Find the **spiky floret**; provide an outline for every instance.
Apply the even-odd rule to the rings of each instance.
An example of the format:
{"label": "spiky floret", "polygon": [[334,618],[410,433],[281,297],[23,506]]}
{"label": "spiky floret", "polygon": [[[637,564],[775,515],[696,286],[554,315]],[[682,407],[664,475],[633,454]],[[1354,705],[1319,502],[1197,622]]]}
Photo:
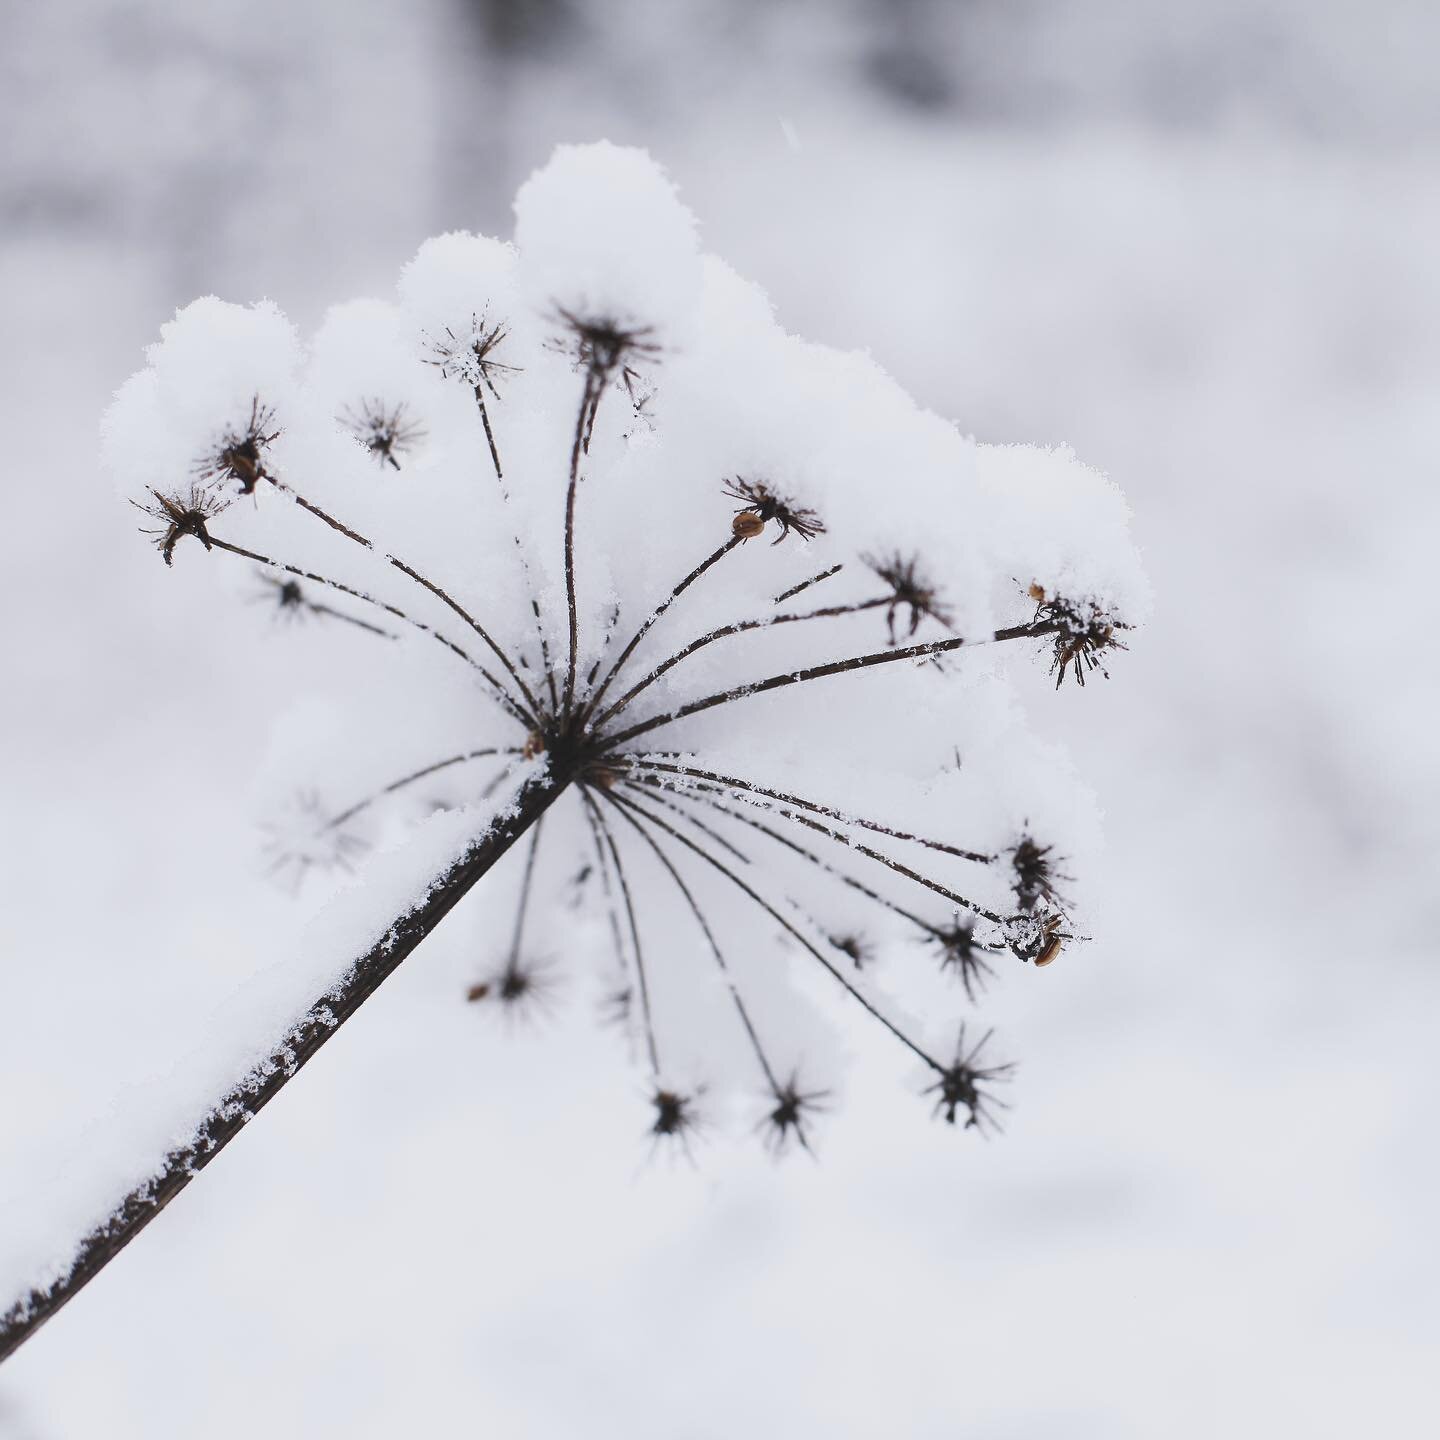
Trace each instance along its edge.
{"label": "spiky floret", "polygon": [[949,610],[940,602],[938,587],[921,572],[918,556],[905,557],[895,553],[885,557],[863,556],[863,562],[883,580],[891,591],[886,615],[889,643],[893,646],[900,642],[895,620],[900,612],[908,609],[908,628],[904,632],[904,639],[915,637],[922,619],[929,618],[947,630],[953,630],[953,620]]}
{"label": "spiky floret", "polygon": [[1111,651],[1128,649],[1116,633],[1131,628],[1120,620],[1109,607],[1094,598],[1074,599],[1048,593],[1043,586],[1033,582],[1027,592],[1036,602],[1035,624],[1054,627],[1053,654],[1050,673],[1055,675],[1057,690],[1069,673],[1081,687],[1085,684],[1087,673],[1098,670],[1107,680],[1109,676],[1101,657]]}
{"label": "spiky floret", "polygon": [[814,1115],[823,1113],[830,1091],[805,1091],[800,1088],[798,1072],[792,1072],[787,1081],[775,1087],[770,1097],[770,1105],[760,1124],[768,1148],[776,1155],[782,1154],[793,1143],[808,1151],[812,1151],[807,1129]]}
{"label": "spiky floret", "polygon": [[564,330],[563,337],[553,342],[553,347],[572,354],[579,365],[598,380],[607,381],[618,372],[628,379],[633,373],[631,362],[638,359],[657,357],[662,349],[654,338],[654,327],[630,322],[609,314],[583,315],[557,304],[554,314]]}
{"label": "spiky floret", "polygon": [[496,355],[509,333],[503,323],[491,324],[485,316],[472,315],[470,325],[457,331],[447,326],[442,336],[425,336],[425,361],[440,371],[442,377],[454,377],[477,389],[484,388],[498,399],[496,381],[508,373],[515,373],[516,367],[501,362]]}
{"label": "spiky floret", "polygon": [[261,827],[264,833],[263,853],[269,874],[296,892],[311,873],[335,870],[353,873],[356,861],[370,848],[367,842],[335,822],[316,791],[303,789],[292,797],[286,808]]}
{"label": "spiky floret", "polygon": [[993,1113],[994,1108],[1009,1108],[1006,1104],[983,1088],[1008,1081],[1016,1068],[1013,1062],[981,1067],[977,1062],[983,1050],[993,1036],[990,1030],[967,1052],[965,1026],[961,1024],[953,1060],[923,1093],[936,1095],[934,1114],[953,1126],[962,1107],[967,1113],[965,1128],[975,1128],[983,1133],[986,1127],[997,1130],[1001,1127]]}
{"label": "spiky floret", "polygon": [[264,404],[258,395],[252,397],[248,419],[241,425],[228,428],[214,448],[196,461],[195,472],[204,481],[225,483],[232,481],[238,483],[241,494],[253,494],[260,481],[271,477],[266,465],[265,449],[281,435],[278,428],[272,429],[275,418],[274,408]]}
{"label": "spiky floret", "polygon": [[724,484],[724,494],[743,502],[736,512],[732,527],[733,535],[743,540],[756,537],[768,522],[775,521],[780,531],[772,543],[777,545],[793,532],[806,541],[825,531],[825,525],[814,510],[800,507],[783,498],[766,483],[736,476]]}
{"label": "spiky floret", "polygon": [[862,936],[852,932],[828,936],[831,945],[850,960],[858,971],[874,957],[874,946]]}
{"label": "spiky floret", "polygon": [[650,1099],[654,1114],[649,1133],[661,1140],[675,1140],[684,1144],[698,1132],[697,1096],[658,1086],[652,1092]]}
{"label": "spiky floret", "polygon": [[1073,879],[1059,870],[1060,860],[1054,854],[1054,846],[1041,845],[1027,832],[1009,851],[1012,874],[1012,886],[1020,911],[1032,911],[1042,901],[1063,908],[1065,903],[1058,886]]}
{"label": "spiky floret", "polygon": [[389,407],[378,398],[363,398],[356,408],[344,412],[343,423],[382,465],[388,462],[396,471],[401,468],[399,457],[417,448],[425,439],[427,429],[409,416],[409,408],[403,401]]}
{"label": "spiky floret", "polygon": [[492,1001],[508,1016],[515,1019],[529,1020],[547,1014],[552,1006],[556,985],[551,962],[537,957],[512,955],[496,970],[467,989],[465,998],[472,1003]]}
{"label": "spiky floret", "polygon": [[201,541],[207,551],[213,548],[207,524],[227,508],[231,500],[212,482],[195,480],[183,491],[165,493],[157,489],[150,489],[150,502],[131,501],[144,514],[162,522],[158,528],[142,527],[141,533],[151,537],[167,566],[172,566],[175,548],[181,538],[191,536]]}
{"label": "spiky floret", "polygon": [[954,972],[962,984],[967,1000],[973,1003],[994,973],[987,957],[996,947],[982,944],[976,937],[976,921],[972,918],[965,918],[957,911],[947,924],[928,930],[925,940],[938,952],[942,972]]}

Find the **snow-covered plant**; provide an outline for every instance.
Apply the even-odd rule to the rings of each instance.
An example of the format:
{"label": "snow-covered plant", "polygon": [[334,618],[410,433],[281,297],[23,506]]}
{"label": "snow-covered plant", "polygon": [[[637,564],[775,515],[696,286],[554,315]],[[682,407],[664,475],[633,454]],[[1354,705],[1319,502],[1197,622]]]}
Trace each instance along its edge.
{"label": "snow-covered plant", "polygon": [[[334,308],[307,350],[276,307],[197,300],[170,323],[105,420],[107,461],[167,566],[214,565],[217,604],[230,572],[287,617],[364,627],[375,665],[392,665],[414,713],[389,735],[367,726],[360,756],[314,755],[298,805],[271,829],[272,863],[297,878],[335,864],[365,870],[370,840],[447,823],[450,849],[248,1075],[82,1245],[73,1266],[5,1319],[12,1343],[51,1313],[237,1132],[513,844],[518,854],[486,884],[492,943],[467,992],[477,1007],[525,1007],[563,971],[589,971],[634,1032],[649,1076],[651,1134],[680,1142],[738,1096],[775,1149],[806,1147],[833,1083],[822,1032],[805,998],[805,969],[893,1036],[937,1117],[989,1128],[1009,1073],[947,1002],[972,1001],[1003,963],[1048,966],[1081,933],[1069,892],[1091,820],[1062,757],[1030,736],[1006,673],[1010,655],[1039,653],[1059,683],[1101,671],[1146,602],[1119,492],[1065,450],[983,446],[917,405],[871,360],[786,335],[762,293],[698,247],[695,222],[645,154],[599,145],[561,149],[518,193],[514,245],[461,233],[429,240],[402,273],[397,303],[359,301]],[[438,774],[455,783],[447,815],[424,819],[407,807]],[[331,798],[328,769],[351,774],[364,763],[370,783]]]}

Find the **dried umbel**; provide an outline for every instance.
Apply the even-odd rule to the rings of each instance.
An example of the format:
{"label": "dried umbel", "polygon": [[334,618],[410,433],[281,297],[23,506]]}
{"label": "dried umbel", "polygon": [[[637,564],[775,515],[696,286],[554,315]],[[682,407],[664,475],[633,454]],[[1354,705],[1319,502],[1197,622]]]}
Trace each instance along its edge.
{"label": "dried umbel", "polygon": [[[201,302],[178,317],[108,423],[111,462],[140,497],[167,564],[180,543],[262,566],[282,611],[347,617],[375,631],[375,668],[406,648],[464,676],[420,726],[367,727],[367,755],[393,754],[394,771],[310,814],[311,841],[288,848],[312,869],[343,827],[404,823],[412,787],[444,769],[481,838],[514,816],[518,854],[485,882],[511,906],[508,935],[475,934],[475,1006],[516,1013],[592,981],[634,1032],[646,1065],[655,1142],[691,1139],[701,1090],[708,1114],[738,1102],[774,1149],[807,1148],[833,1088],[822,1000],[784,978],[796,966],[889,1033],[917,1067],[909,1082],[947,1121],[994,1128],[992,1087],[1011,1073],[954,1037],[953,1002],[975,1003],[1006,960],[1045,968],[1074,937],[1066,870],[1090,829],[1082,795],[1053,751],[1029,739],[1007,677],[1011,661],[1049,652],[1052,672],[1084,681],[1142,609],[1145,595],[1117,492],[1065,452],[979,446],[913,405],[871,362],[787,337],[758,293],[696,247],[694,224],[658,171],[638,153],[601,146],[564,150],[520,192],[516,246],[456,234],[428,243],[403,275],[399,304],[341,307],[305,355],[278,311]],[[910,1021],[892,999],[921,969],[943,983]],[[298,781],[329,792],[324,753]]]}

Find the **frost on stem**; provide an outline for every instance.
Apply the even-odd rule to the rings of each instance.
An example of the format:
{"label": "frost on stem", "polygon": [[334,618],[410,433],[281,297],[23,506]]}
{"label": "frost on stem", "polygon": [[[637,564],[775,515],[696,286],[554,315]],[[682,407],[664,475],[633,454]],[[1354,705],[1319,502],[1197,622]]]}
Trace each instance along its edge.
{"label": "frost on stem", "polygon": [[[1147,597],[1116,489],[1065,451],[980,446],[914,404],[868,360],[796,341],[776,325],[764,297],[699,248],[694,221],[645,155],[603,145],[565,148],[520,191],[514,245],[461,234],[431,240],[404,272],[400,303],[337,310],[335,340],[305,354],[278,312],[202,302],[177,316],[107,420],[107,452],[168,564],[180,539],[262,566],[268,596],[282,615],[339,615],[398,643],[372,647],[376,667],[402,647],[453,671],[464,691],[437,679],[433,725],[392,732],[393,761],[276,851],[287,875],[360,859],[341,838],[360,811],[402,827],[411,788],[441,768],[474,799],[540,773],[558,796],[492,882],[510,927],[475,943],[485,962],[467,998],[512,1015],[552,999],[562,970],[590,971],[645,1060],[653,1137],[687,1139],[699,1093],[763,1096],[763,1134],[774,1151],[809,1147],[811,1122],[830,1093],[832,1025],[781,974],[799,964],[842,1005],[878,1024],[925,1073],[940,1117],[988,1129],[989,1090],[1011,1067],[977,1063],[986,1040],[947,1056],[932,1045],[936,1015],[902,1021],[917,941],[971,1006],[1008,958],[1043,968],[1078,938],[1066,893],[1092,829],[1083,796],[1053,752],[1029,738],[1007,657],[1044,654],[1057,681],[1087,679],[1142,616]],[[636,392],[643,373],[646,426],[606,395]],[[375,465],[407,472],[404,486],[378,484]],[[458,405],[444,379],[470,387],[474,405]],[[326,779],[319,754],[306,786]]]}

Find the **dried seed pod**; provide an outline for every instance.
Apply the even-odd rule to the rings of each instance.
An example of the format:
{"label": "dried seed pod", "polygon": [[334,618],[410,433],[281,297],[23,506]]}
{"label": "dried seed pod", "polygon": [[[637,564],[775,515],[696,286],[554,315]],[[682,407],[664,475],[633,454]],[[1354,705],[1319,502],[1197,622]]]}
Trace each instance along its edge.
{"label": "dried seed pod", "polygon": [[758,537],[764,530],[765,521],[756,511],[747,509],[737,513],[732,522],[732,534],[743,541]]}

